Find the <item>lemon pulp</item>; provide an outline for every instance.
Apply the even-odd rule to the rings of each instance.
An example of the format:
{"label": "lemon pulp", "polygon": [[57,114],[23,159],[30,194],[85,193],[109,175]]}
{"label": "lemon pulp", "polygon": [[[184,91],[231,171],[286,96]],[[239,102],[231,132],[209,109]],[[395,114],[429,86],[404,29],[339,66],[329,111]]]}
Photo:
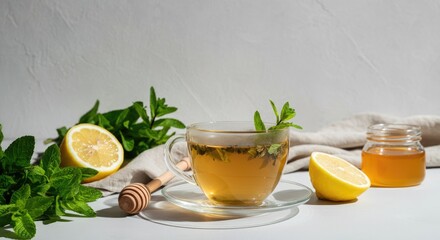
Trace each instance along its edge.
{"label": "lemon pulp", "polygon": [[101,179],[117,171],[123,163],[123,150],[122,146],[116,138],[110,132],[103,128],[92,124],[79,124],[69,129],[69,130],[63,140],[60,148],[61,152],[61,166],[72,166],[93,168],[98,171],[98,174],[83,181],[85,182],[89,182]]}

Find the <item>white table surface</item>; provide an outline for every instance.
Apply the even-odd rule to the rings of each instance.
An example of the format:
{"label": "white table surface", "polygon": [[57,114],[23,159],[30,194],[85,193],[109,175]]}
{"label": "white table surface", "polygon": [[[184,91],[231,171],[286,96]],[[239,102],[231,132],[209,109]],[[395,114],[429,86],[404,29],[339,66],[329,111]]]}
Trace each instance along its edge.
{"label": "white table surface", "polygon": [[[440,187],[440,168],[438,169],[428,169],[425,180],[420,186],[404,188],[371,188],[359,197],[357,201],[348,203],[335,203],[318,200],[314,194],[309,202],[299,207],[299,213],[291,218],[281,222],[265,226],[241,229],[192,229],[168,226],[152,222],[137,216],[125,216],[117,206],[117,195],[105,197],[91,204],[97,213],[97,217],[93,218],[75,217],[65,217],[66,222],[56,222],[44,225],[41,221],[37,222],[37,234],[35,239],[155,239],[218,239],[222,240],[231,239],[364,239],[440,239]],[[282,179],[296,181],[312,188],[307,172],[298,172],[284,175]]]}

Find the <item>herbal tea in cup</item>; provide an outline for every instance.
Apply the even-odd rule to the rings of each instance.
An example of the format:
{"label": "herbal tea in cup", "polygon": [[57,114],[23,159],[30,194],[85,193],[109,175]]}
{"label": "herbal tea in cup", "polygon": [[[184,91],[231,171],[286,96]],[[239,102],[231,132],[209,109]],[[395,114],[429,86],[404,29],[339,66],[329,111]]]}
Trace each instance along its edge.
{"label": "herbal tea in cup", "polygon": [[[165,148],[165,161],[168,167],[174,174],[190,183],[199,186],[208,199],[216,204],[234,206],[252,206],[259,205],[270,195],[277,185],[283,172],[289,149],[289,128],[272,130],[254,131],[252,122],[209,122],[194,124],[188,127],[185,135],[177,135],[167,141]],[[175,144],[186,140],[188,150],[192,164],[192,173],[184,172],[174,167],[178,160],[172,155],[172,149]]]}

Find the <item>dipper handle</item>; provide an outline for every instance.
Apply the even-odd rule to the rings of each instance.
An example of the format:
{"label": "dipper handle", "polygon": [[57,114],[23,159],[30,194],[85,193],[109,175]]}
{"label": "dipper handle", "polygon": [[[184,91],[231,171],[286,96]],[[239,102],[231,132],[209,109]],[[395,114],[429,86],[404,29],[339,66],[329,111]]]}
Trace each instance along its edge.
{"label": "dipper handle", "polygon": [[[125,212],[129,214],[136,214],[143,210],[148,205],[151,198],[151,193],[152,193],[172,179],[174,176],[169,170],[158,177],[146,184],[138,183],[134,183],[130,184],[123,188],[118,197],[119,207]],[[185,157],[175,165],[180,169],[184,171],[189,170],[191,166],[189,158]]]}

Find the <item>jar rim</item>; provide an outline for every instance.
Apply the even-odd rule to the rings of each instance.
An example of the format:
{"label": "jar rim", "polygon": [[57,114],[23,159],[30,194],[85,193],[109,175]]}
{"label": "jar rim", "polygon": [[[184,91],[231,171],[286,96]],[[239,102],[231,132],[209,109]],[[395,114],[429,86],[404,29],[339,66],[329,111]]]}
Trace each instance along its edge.
{"label": "jar rim", "polygon": [[395,124],[379,123],[381,124],[376,124],[368,127],[367,134],[367,139],[375,141],[421,141],[421,129],[418,125],[402,124]]}

